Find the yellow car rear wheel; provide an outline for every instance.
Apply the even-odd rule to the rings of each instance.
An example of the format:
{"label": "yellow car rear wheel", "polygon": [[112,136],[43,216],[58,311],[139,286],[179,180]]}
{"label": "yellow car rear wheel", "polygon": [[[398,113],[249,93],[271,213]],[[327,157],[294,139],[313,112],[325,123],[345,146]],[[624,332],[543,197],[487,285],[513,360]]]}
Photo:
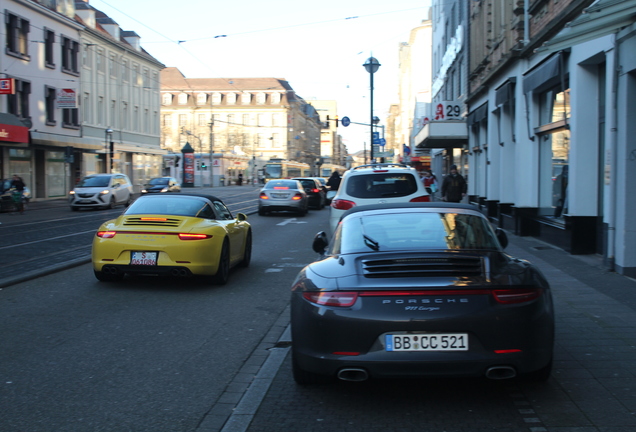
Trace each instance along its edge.
{"label": "yellow car rear wheel", "polygon": [[225,285],[229,279],[230,263],[230,254],[228,241],[226,240],[223,244],[219,260],[217,272],[212,278],[213,283],[217,285]]}

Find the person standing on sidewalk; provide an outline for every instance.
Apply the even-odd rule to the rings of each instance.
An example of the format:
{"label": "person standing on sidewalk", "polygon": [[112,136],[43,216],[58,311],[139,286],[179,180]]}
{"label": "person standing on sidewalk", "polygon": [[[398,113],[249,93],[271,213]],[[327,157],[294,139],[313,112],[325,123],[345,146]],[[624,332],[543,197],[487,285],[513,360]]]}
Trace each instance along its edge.
{"label": "person standing on sidewalk", "polygon": [[443,201],[459,203],[467,193],[467,184],[463,176],[458,173],[456,165],[451,165],[450,172],[445,178],[442,184],[441,193]]}

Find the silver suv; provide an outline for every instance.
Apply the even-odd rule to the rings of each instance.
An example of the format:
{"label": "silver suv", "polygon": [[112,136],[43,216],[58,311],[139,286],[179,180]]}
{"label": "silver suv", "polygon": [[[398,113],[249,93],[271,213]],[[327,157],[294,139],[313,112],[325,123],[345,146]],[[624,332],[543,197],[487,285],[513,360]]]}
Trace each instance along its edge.
{"label": "silver suv", "polygon": [[117,205],[121,204],[128,206],[133,200],[133,188],[130,180],[126,175],[118,173],[110,174],[95,174],[87,176],[80,181],[70,193],[69,202],[72,211],[76,211],[82,208],[113,208]]}
{"label": "silver suv", "polygon": [[430,197],[419,177],[418,173],[413,167],[402,164],[378,163],[355,167],[345,172],[338,190],[330,205],[330,224],[331,234],[335,231],[341,216],[345,211],[355,206],[383,203],[430,202]]}

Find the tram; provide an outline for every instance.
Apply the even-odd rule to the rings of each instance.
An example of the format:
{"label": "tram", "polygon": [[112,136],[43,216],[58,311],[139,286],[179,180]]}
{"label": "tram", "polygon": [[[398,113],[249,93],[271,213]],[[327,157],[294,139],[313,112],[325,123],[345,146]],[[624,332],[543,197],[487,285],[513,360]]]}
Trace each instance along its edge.
{"label": "tram", "polygon": [[328,178],[330,177],[333,172],[333,171],[337,171],[342,175],[347,169],[346,167],[339,165],[328,163],[323,163],[319,168],[319,177]]}
{"label": "tram", "polygon": [[276,179],[310,176],[311,172],[310,166],[308,164],[294,161],[275,159],[270,159],[270,161],[264,165],[264,173],[265,181]]}

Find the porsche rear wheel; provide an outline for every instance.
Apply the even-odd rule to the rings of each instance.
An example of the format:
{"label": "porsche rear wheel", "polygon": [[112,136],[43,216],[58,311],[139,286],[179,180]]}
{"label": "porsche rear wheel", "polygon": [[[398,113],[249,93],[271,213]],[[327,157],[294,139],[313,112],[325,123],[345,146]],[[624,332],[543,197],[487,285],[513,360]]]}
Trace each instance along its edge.
{"label": "porsche rear wheel", "polygon": [[213,283],[217,285],[225,285],[229,279],[230,263],[230,259],[229,246],[227,241],[224,241],[219,259],[218,267],[217,272],[212,278]]}
{"label": "porsche rear wheel", "polygon": [[244,268],[249,266],[251,260],[252,246],[252,234],[249,230],[246,238],[245,247],[244,251],[243,258],[239,265]]}

